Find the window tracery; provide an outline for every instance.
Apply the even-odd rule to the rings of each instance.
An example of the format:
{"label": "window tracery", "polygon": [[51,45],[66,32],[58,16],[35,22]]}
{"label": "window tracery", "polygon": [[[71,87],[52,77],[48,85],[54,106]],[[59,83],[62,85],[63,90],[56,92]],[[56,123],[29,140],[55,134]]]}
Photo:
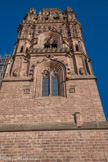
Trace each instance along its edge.
{"label": "window tracery", "polygon": [[66,96],[66,87],[65,83],[66,79],[66,68],[64,64],[63,63],[56,60],[54,60],[50,59],[52,60],[43,61],[42,63],[38,64],[39,65],[35,67],[34,72],[33,74],[36,87],[35,92],[34,92],[37,97],[46,96],[62,96],[62,97]]}
{"label": "window tracery", "polygon": [[42,83],[42,96],[59,96],[59,82],[58,73],[54,70],[56,69],[53,69],[49,68],[48,70],[44,70],[43,74]]}
{"label": "window tracery", "polygon": [[44,48],[57,48],[58,46],[57,40],[55,38],[51,38],[51,37],[45,40]]}

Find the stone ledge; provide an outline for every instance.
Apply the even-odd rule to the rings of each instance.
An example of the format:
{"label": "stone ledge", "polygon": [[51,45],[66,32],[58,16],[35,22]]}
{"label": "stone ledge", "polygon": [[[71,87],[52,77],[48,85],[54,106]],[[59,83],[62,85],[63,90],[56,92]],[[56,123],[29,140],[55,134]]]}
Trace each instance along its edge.
{"label": "stone ledge", "polygon": [[4,82],[12,82],[15,81],[13,82],[18,81],[32,81],[34,79],[31,77],[6,77],[1,81]]}
{"label": "stone ledge", "polygon": [[96,79],[97,81],[97,78],[93,75],[72,75],[74,76],[69,76],[69,78],[67,79],[72,80],[79,80],[92,79]]}
{"label": "stone ledge", "polygon": [[34,124],[0,124],[0,132],[10,132],[25,131],[51,131],[66,130],[97,130],[108,129],[108,123],[107,121],[104,121],[100,122],[97,123],[95,122],[85,123],[80,126],[81,127],[76,127],[78,126],[74,123],[54,123],[54,124],[52,123],[48,124],[50,123]]}
{"label": "stone ledge", "polygon": [[[33,81],[33,78],[29,76],[30,77],[6,77],[1,81],[4,82],[9,82],[22,81]],[[83,75],[85,76],[79,75],[72,75],[74,76],[70,76],[66,79],[69,80],[81,80],[94,79],[98,79],[93,75]]]}
{"label": "stone ledge", "polygon": [[65,53],[69,52],[69,49],[67,48],[32,48],[28,50],[28,52],[29,54],[33,53],[31,54],[36,53],[56,53],[54,52],[61,53]]}

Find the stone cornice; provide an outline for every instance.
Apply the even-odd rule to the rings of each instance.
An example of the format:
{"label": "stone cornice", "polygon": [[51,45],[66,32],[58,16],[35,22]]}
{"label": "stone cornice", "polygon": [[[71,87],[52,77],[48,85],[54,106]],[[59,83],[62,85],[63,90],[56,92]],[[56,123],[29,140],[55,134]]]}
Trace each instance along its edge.
{"label": "stone cornice", "polygon": [[18,38],[16,42],[15,41],[15,46],[21,39],[22,41],[25,40],[31,42],[29,39],[25,38]]}
{"label": "stone cornice", "polygon": [[39,24],[43,24],[46,23],[44,24],[49,23],[67,23],[65,24],[70,23],[68,24],[73,23],[78,23],[81,27],[81,25],[77,20],[73,20],[69,21],[61,19],[57,20],[52,19],[50,20],[37,20],[33,21],[29,20],[23,20],[23,23],[22,21],[21,25],[24,24],[30,24],[34,25]]}
{"label": "stone cornice", "polygon": [[86,80],[93,79],[97,80],[97,78],[93,75],[72,75],[74,76],[69,76],[67,80]]}
{"label": "stone cornice", "polygon": [[[22,81],[33,81],[33,78],[30,76],[26,77],[6,77],[1,81],[4,82],[9,82]],[[93,75],[74,75],[72,76],[73,75],[69,76],[66,80],[68,81],[69,80],[84,80],[93,79],[97,80],[97,78]]]}
{"label": "stone cornice", "polygon": [[33,25],[40,24],[53,23],[66,23],[66,21],[64,20],[41,20],[31,21],[25,20],[24,19],[23,24],[32,24]]}
{"label": "stone cornice", "polygon": [[32,57],[36,56],[37,57],[41,57],[45,56],[49,58],[52,58],[54,56],[66,56],[66,53],[65,52],[61,52],[60,54],[60,52],[56,53],[50,52],[45,52],[43,53],[31,53],[30,56]]}
{"label": "stone cornice", "polygon": [[29,124],[0,124],[0,132],[12,132],[27,131],[55,131],[62,130],[60,131],[65,130],[65,131],[68,130],[100,130],[107,129],[108,131],[108,122],[106,121],[101,121],[99,122],[91,122],[85,123],[78,127],[77,124],[73,123],[43,123],[39,124],[35,123]]}
{"label": "stone cornice", "polygon": [[72,56],[77,55],[82,55],[90,60],[88,61],[91,61],[91,58],[90,58],[83,52],[78,51],[76,52],[71,53],[74,55]]}
{"label": "stone cornice", "polygon": [[9,82],[22,81],[32,81],[34,79],[30,76],[26,77],[6,77],[1,81],[4,82]]}
{"label": "stone cornice", "polygon": [[62,52],[66,53],[70,51],[69,50],[68,48],[42,48],[44,49],[38,48],[32,48],[31,49],[30,48],[28,52],[29,54],[33,53],[31,54],[36,53],[56,53],[54,52],[59,53],[64,53]]}

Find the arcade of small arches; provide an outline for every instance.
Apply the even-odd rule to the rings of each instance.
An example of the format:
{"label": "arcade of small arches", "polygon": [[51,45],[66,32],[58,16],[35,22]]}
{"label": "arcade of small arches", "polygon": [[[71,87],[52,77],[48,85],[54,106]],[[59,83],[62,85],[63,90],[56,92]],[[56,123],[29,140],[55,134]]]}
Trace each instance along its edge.
{"label": "arcade of small arches", "polygon": [[[41,48],[39,49],[47,48],[45,49],[52,48],[69,48],[69,47],[68,43],[65,42],[62,37],[61,34],[60,34],[56,32],[48,31],[50,32],[45,32],[40,34],[38,37],[37,39],[36,37],[36,41],[32,42],[34,41],[31,41],[32,44],[26,45],[27,46],[26,48],[24,44],[22,45],[20,45],[19,50],[19,52],[23,53],[27,53],[29,48]],[[77,41],[76,41],[71,48],[73,51],[80,51],[82,50],[82,46],[81,42]]]}

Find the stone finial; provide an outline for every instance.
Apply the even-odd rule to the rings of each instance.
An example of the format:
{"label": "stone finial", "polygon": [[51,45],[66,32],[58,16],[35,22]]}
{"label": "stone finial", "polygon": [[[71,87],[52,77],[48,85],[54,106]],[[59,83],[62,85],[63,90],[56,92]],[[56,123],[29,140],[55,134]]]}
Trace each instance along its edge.
{"label": "stone finial", "polygon": [[23,18],[26,20],[31,20],[35,18],[36,16],[36,10],[33,8],[31,8],[27,14],[26,12],[26,16]]}
{"label": "stone finial", "polygon": [[66,7],[65,12],[65,13],[72,12],[73,11],[71,7]]}
{"label": "stone finial", "polygon": [[34,8],[30,8],[29,12],[27,13],[32,14],[36,14],[36,10]]}

